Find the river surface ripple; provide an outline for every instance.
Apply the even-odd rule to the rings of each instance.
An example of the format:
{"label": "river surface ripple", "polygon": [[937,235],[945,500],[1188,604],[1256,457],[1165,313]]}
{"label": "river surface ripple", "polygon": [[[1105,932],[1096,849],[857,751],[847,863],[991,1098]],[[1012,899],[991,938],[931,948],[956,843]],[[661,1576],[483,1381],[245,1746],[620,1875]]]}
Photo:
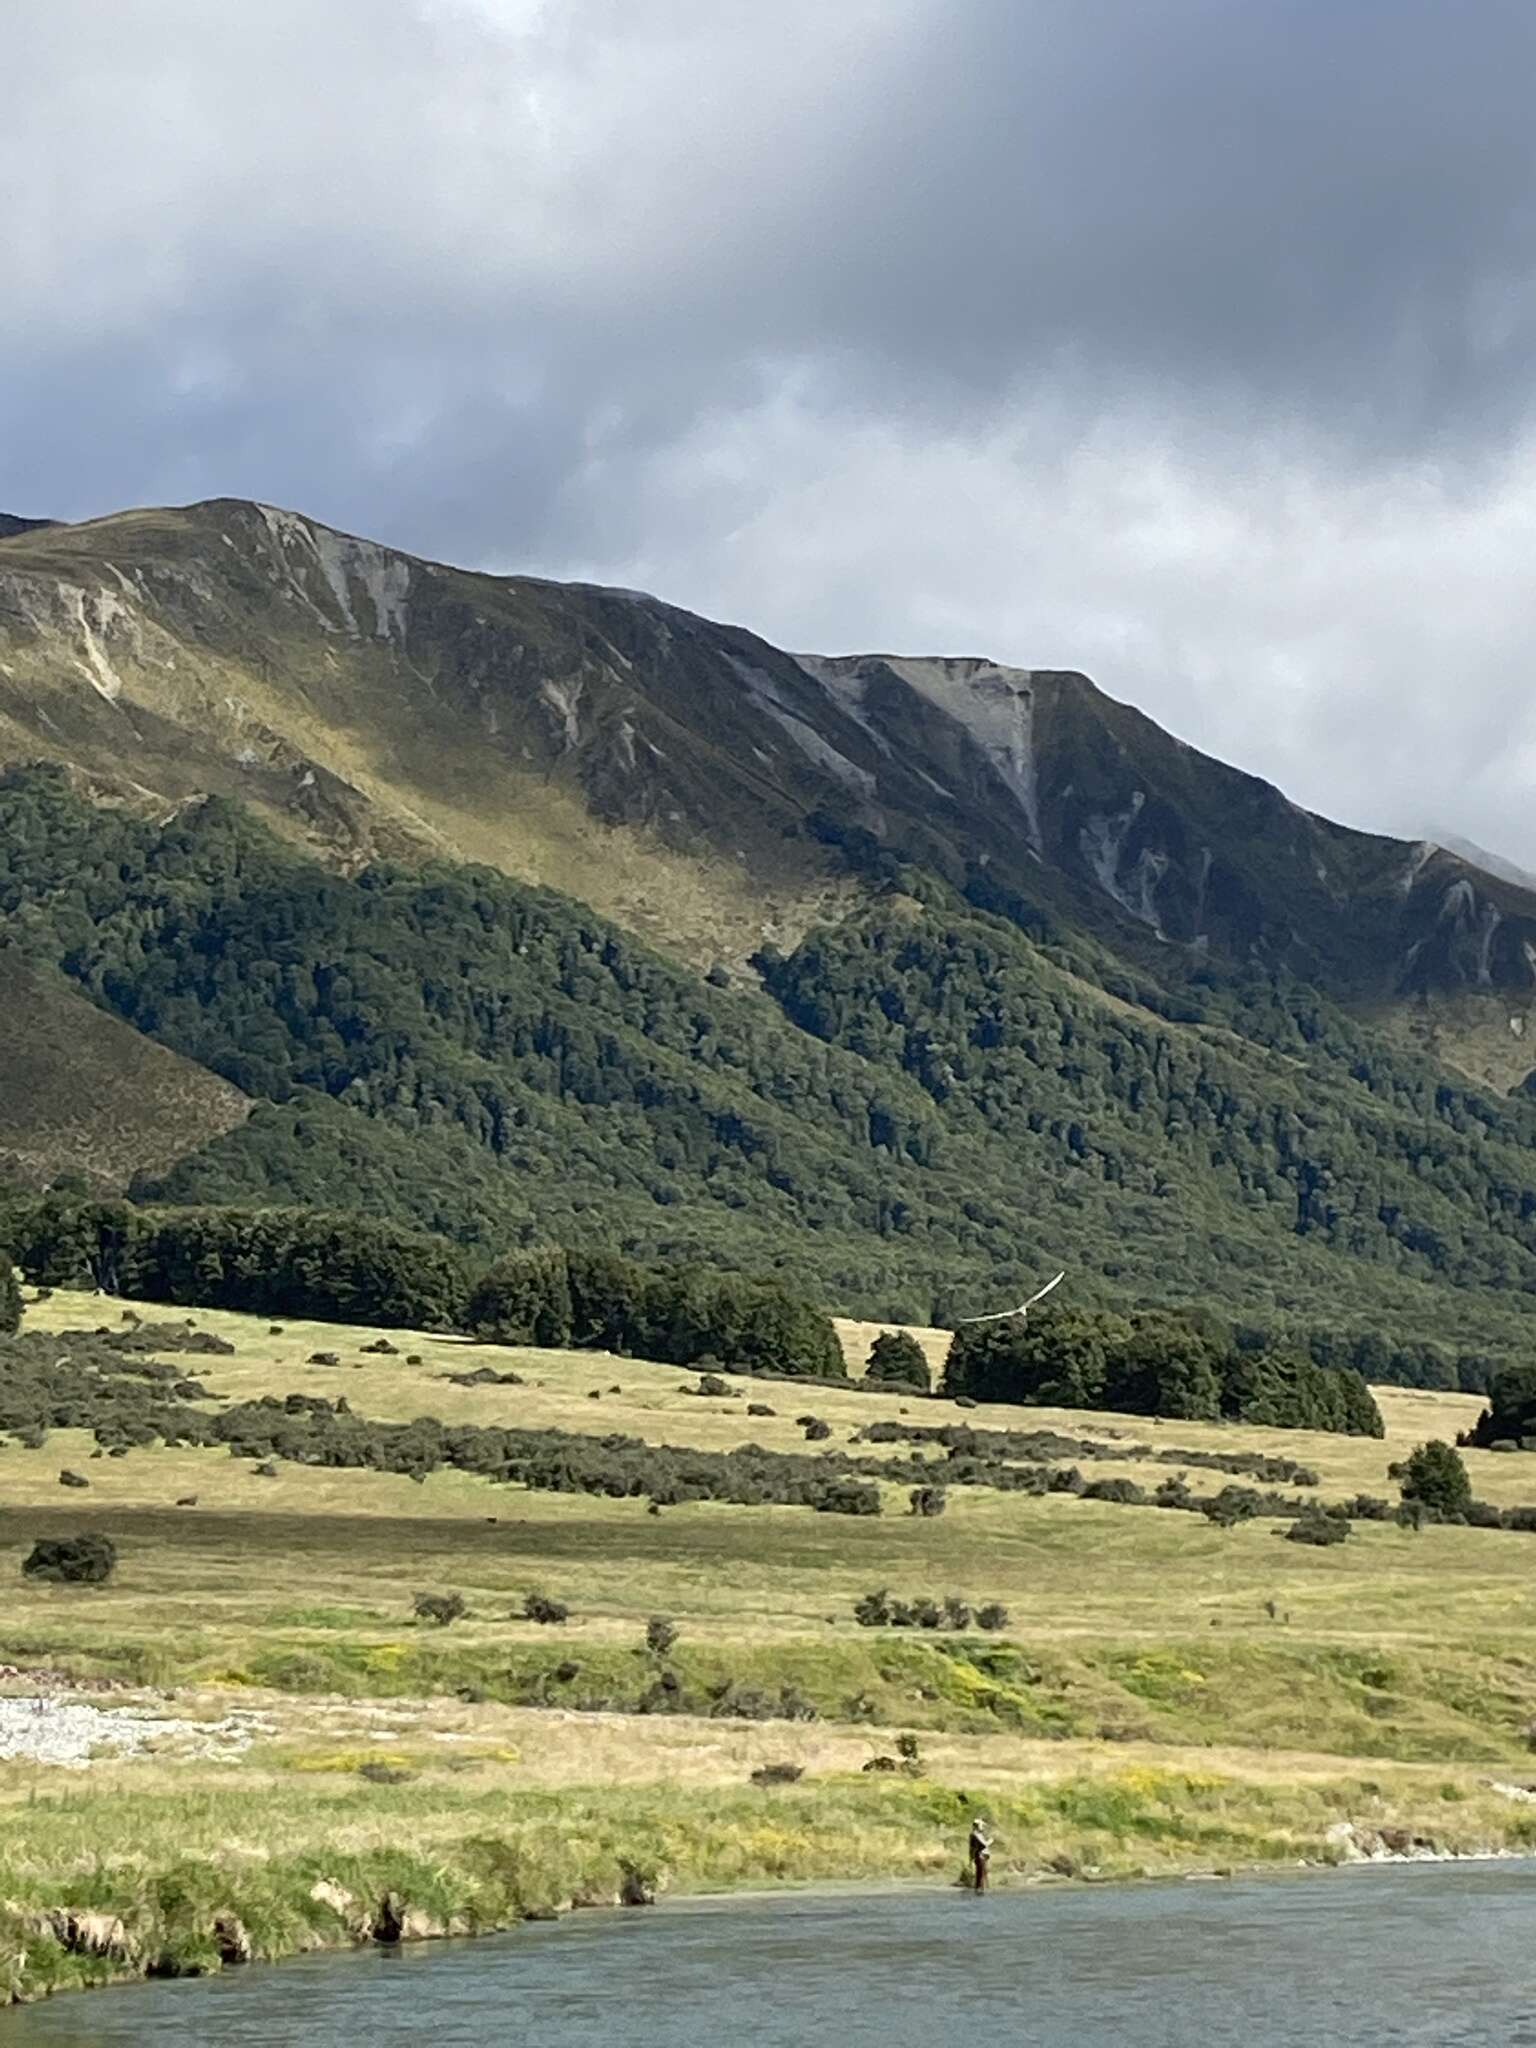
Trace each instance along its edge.
{"label": "river surface ripple", "polygon": [[911,1890],[685,1903],[611,1914],[580,1914],[497,1938],[308,1958],[205,1980],[108,1989],[0,2014],[0,2048],[271,2048],[275,2046],[475,2048],[502,2041],[552,2048],[794,2048],[937,2048],[949,2042],[1090,2048],[1536,2048],[1536,1861],[1398,1867],[1219,1882],[970,1894]]}

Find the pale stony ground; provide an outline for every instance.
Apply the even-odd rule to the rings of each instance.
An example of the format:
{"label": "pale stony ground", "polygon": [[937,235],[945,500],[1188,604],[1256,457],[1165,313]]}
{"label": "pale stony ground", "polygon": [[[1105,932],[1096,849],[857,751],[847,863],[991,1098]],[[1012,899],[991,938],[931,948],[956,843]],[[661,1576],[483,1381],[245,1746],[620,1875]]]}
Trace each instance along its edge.
{"label": "pale stony ground", "polygon": [[228,1759],[238,1755],[254,1741],[272,1731],[271,1717],[245,1708],[233,1709],[216,1718],[190,1719],[153,1712],[147,1705],[99,1706],[61,1691],[0,1698],[0,1765],[21,1762],[79,1769],[99,1761],[155,1756],[163,1760]]}

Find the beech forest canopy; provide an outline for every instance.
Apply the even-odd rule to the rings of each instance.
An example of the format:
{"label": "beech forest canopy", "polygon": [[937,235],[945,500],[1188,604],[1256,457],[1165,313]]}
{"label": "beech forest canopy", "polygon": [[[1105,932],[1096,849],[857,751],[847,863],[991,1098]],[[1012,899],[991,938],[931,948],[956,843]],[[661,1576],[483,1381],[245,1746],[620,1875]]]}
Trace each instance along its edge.
{"label": "beech forest canopy", "polygon": [[0,777],[0,940],[146,1034],[237,1084],[258,1103],[249,1121],[131,1190],[145,1202],[347,1209],[451,1238],[479,1259],[554,1244],[601,1244],[647,1262],[697,1263],[779,1283],[831,1309],[940,1324],[1022,1294],[1061,1264],[1079,1308],[1216,1307],[1255,1350],[1278,1338],[1323,1362],[1426,1385],[1485,1385],[1492,1368],[1520,1359],[1536,1275],[1536,1104],[1460,1084],[1283,973],[1205,963],[1177,985],[1031,913],[912,869],[887,872],[865,908],[758,964],[760,982],[693,974],[569,900],[475,867],[375,865],[343,878],[281,842],[235,805],[213,798],[158,819],[89,803],[55,770]]}

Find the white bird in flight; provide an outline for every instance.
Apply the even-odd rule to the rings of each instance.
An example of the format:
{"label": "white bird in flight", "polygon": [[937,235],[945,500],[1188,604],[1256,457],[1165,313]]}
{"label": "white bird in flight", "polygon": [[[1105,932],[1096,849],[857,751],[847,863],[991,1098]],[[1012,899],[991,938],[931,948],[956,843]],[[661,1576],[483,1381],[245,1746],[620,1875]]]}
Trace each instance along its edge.
{"label": "white bird in flight", "polygon": [[984,1315],[962,1318],[958,1320],[965,1323],[976,1323],[997,1320],[1003,1320],[1016,1316],[1025,1317],[1030,1309],[1054,1289],[1065,1277],[1064,1271],[1059,1273],[1020,1306]]}

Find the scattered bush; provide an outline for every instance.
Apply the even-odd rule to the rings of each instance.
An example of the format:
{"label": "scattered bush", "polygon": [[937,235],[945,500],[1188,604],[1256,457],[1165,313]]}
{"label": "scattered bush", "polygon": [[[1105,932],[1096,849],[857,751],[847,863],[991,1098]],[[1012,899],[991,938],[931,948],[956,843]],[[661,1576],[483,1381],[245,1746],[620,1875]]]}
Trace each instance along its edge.
{"label": "scattered bush", "polygon": [[814,1416],[806,1419],[803,1429],[803,1434],[806,1441],[823,1441],[829,1439],[832,1434],[831,1425],[824,1420]]}
{"label": "scattered bush", "polygon": [[776,1411],[768,1404],[760,1402],[748,1402],[746,1412],[749,1417],[760,1418],[773,1417]]}
{"label": "scattered bush", "polygon": [[656,1615],[649,1618],[646,1629],[645,1640],[647,1650],[658,1656],[665,1656],[673,1649],[678,1639],[678,1630],[674,1621],[666,1616]]}
{"label": "scattered bush", "polygon": [[37,1540],[20,1568],[23,1575],[57,1583],[102,1584],[112,1575],[117,1561],[116,1549],[110,1538],[96,1534],[84,1534],[79,1536]]}
{"label": "scattered bush", "polygon": [[821,1493],[809,1503],[817,1512],[862,1516],[877,1516],[883,1511],[878,1486],[851,1478],[830,1479]]}
{"label": "scattered bush", "polygon": [[984,1631],[997,1632],[1007,1628],[1010,1619],[1008,1609],[1000,1603],[992,1602],[978,1609],[975,1618],[977,1626]]}
{"label": "scattered bush", "polygon": [[466,1611],[466,1604],[461,1594],[455,1591],[447,1593],[419,1592],[413,1602],[413,1612],[417,1618],[441,1626],[446,1626],[463,1617]]}
{"label": "scattered bush", "polygon": [[[893,1597],[885,1587],[862,1595],[853,1607],[853,1617],[858,1626],[963,1631],[972,1625],[973,1616],[971,1606],[957,1594],[948,1594],[940,1604],[927,1596],[919,1596],[909,1601]],[[1007,1624],[1007,1611],[996,1603],[991,1603],[974,1616],[978,1625],[989,1628],[1002,1628]],[[983,1614],[999,1618],[982,1621]]]}
{"label": "scattered bush", "polygon": [[1321,1547],[1329,1547],[1345,1542],[1349,1535],[1349,1524],[1340,1516],[1328,1514],[1315,1507],[1310,1507],[1283,1531],[1286,1540]]}
{"label": "scattered bush", "polygon": [[1217,1527],[1228,1528],[1259,1515],[1263,1504],[1261,1497],[1254,1489],[1229,1485],[1224,1487],[1214,1496],[1201,1503],[1202,1512]]}
{"label": "scattered bush", "polygon": [[796,1783],[803,1775],[804,1766],[791,1762],[773,1762],[758,1767],[750,1773],[752,1783],[761,1786]]}
{"label": "scattered bush", "polygon": [[80,1489],[89,1487],[90,1483],[86,1478],[67,1468],[61,1470],[58,1475],[58,1482],[62,1487]]}
{"label": "scattered bush", "polygon": [[568,1620],[570,1611],[567,1605],[533,1590],[526,1595],[522,1610],[523,1618],[543,1625],[560,1625]]}
{"label": "scattered bush", "polygon": [[1140,1505],[1145,1503],[1147,1497],[1143,1488],[1135,1482],[1123,1477],[1115,1477],[1088,1482],[1082,1489],[1082,1498],[1126,1505]]}
{"label": "scattered bush", "polygon": [[925,1484],[913,1488],[909,1494],[909,1514],[926,1519],[937,1518],[943,1515],[947,1506],[947,1492],[944,1486]]}

